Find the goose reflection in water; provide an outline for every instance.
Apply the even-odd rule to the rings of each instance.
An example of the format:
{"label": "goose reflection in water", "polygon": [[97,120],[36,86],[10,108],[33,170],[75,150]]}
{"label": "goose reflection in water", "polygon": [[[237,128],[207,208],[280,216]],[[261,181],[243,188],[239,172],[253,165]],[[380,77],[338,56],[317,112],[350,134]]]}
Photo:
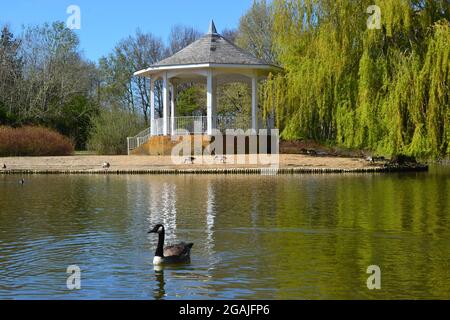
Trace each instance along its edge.
{"label": "goose reflection in water", "polygon": [[161,266],[154,266],[155,277],[156,283],[154,290],[154,296],[155,300],[163,300],[166,296],[165,285],[164,272],[164,268]]}

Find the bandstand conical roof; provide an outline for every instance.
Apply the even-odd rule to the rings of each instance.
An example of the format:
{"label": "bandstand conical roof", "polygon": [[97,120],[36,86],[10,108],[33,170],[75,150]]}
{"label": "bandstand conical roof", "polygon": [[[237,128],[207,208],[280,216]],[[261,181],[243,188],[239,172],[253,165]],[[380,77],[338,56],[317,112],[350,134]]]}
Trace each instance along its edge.
{"label": "bandstand conical roof", "polygon": [[251,54],[240,48],[218,33],[213,21],[211,21],[208,33],[203,36],[199,39],[173,55],[149,67],[148,69],[137,72],[136,75],[142,75],[146,73],[151,73],[152,70],[162,70],[174,67],[204,66],[212,66],[216,67],[227,66],[236,66],[253,68],[272,69],[281,69],[280,67],[263,60],[257,58]]}

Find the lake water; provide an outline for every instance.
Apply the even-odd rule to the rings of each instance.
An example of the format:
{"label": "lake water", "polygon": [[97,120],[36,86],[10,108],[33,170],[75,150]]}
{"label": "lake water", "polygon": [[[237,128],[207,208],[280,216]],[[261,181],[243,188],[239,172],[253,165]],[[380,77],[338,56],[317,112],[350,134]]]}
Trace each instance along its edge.
{"label": "lake water", "polygon": [[[383,174],[252,176],[111,176],[28,176],[24,186],[18,184],[19,176],[0,176],[0,298],[30,299],[323,299],[450,298],[450,167],[432,167],[429,173]],[[152,263],[157,237],[146,232],[159,221],[166,225],[168,242],[187,241],[195,243],[191,264],[155,270]],[[381,268],[381,290],[370,291],[367,287],[367,267],[375,264]],[[81,270],[81,290],[67,290],[68,265],[78,265]]]}

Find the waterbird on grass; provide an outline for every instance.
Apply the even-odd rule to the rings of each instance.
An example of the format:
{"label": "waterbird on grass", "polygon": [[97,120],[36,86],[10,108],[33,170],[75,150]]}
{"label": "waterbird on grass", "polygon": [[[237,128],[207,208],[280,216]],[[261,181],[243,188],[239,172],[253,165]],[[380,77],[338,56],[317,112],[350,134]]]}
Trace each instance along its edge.
{"label": "waterbird on grass", "polygon": [[164,248],[165,233],[165,229],[162,224],[158,224],[148,233],[154,233],[158,234],[159,238],[153,262],[154,265],[156,265],[186,263],[190,263],[190,253],[192,248],[194,244],[182,242],[179,244],[168,246]]}

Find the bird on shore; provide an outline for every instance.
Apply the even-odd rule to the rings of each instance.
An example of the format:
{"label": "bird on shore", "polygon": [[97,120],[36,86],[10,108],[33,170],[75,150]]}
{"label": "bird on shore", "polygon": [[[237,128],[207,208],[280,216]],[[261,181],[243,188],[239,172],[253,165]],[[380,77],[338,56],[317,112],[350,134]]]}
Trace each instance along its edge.
{"label": "bird on shore", "polygon": [[6,164],[3,164],[2,169],[7,169],[7,168]]}
{"label": "bird on shore", "polygon": [[374,160],[372,156],[370,156],[366,158],[366,161],[372,163],[374,162]]}
{"label": "bird on shore", "polygon": [[184,161],[185,165],[186,163],[193,164],[194,164],[195,158],[191,156],[192,157],[186,157]]}
{"label": "bird on shore", "polygon": [[109,162],[105,162],[102,164],[102,168],[105,169],[105,170],[110,168],[111,166]]}
{"label": "bird on shore", "polygon": [[227,159],[227,157],[222,155],[223,156],[216,155],[218,156],[215,156],[214,160],[217,161],[218,161],[223,164],[225,164]]}
{"label": "bird on shore", "polygon": [[366,159],[367,162],[373,163],[378,162],[382,162],[386,161],[385,157],[382,156],[378,157],[372,156],[368,156]]}
{"label": "bird on shore", "polygon": [[162,224],[158,224],[150,231],[147,233],[155,233],[159,235],[158,243],[155,254],[153,262],[154,265],[156,265],[186,263],[190,263],[190,253],[192,248],[194,244],[182,242],[179,244],[164,247],[165,233],[165,229]]}

